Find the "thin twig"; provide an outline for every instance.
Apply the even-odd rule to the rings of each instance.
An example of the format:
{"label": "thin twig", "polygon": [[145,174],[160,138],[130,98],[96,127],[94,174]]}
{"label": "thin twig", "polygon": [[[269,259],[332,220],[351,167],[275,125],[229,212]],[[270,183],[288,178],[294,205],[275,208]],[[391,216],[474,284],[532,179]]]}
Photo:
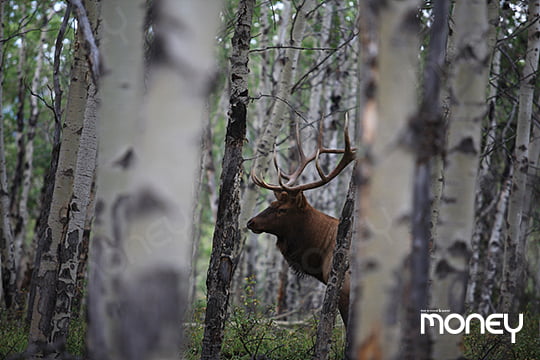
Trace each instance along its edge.
{"label": "thin twig", "polygon": [[291,94],[293,94],[304,81],[312,72],[316,70],[332,56],[342,48],[349,44],[356,36],[357,35],[354,31],[350,37],[341,44],[333,51],[328,54],[322,60],[316,64],[311,68],[292,86],[291,90]]}
{"label": "thin twig", "polygon": [[262,52],[273,49],[290,49],[301,50],[322,51],[330,51],[334,52],[338,50],[339,48],[317,47],[312,47],[292,46],[278,45],[276,46],[268,46],[263,48],[259,48],[250,50],[250,53],[261,52]]}

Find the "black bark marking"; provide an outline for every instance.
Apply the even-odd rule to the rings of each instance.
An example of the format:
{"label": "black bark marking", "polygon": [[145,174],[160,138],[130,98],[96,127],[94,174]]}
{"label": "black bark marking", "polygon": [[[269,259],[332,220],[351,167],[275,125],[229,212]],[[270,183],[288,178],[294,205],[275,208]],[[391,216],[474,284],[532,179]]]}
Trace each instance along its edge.
{"label": "black bark marking", "polygon": [[453,204],[457,203],[457,199],[453,197],[448,197],[442,196],[441,199],[444,203],[449,204]]}
{"label": "black bark marking", "polygon": [[364,269],[364,271],[369,272],[375,271],[379,266],[378,262],[374,259],[371,259],[366,261],[363,267]]}
{"label": "black bark marking", "polygon": [[468,259],[470,255],[466,242],[463,240],[456,240],[449,248],[448,250],[450,254],[449,255],[462,257]]}
{"label": "black bark marking", "polygon": [[60,263],[62,264],[66,263],[69,259],[73,258],[73,254],[76,252],[79,240],[79,230],[75,230],[67,234],[66,242],[65,245],[60,244],[59,259]]}
{"label": "black bark marking", "polygon": [[437,264],[435,268],[435,272],[436,276],[440,279],[444,279],[449,275],[456,272],[456,269],[451,266],[445,259],[441,259]]}
{"label": "black bark marking", "polygon": [[466,154],[475,155],[479,153],[475,147],[474,140],[472,137],[468,136],[464,138],[463,138],[459,144],[454,147],[451,151],[457,151]]}
{"label": "black bark marking", "polygon": [[113,161],[113,165],[121,168],[124,170],[126,170],[130,168],[134,165],[135,157],[136,159],[135,152],[130,146],[117,160]]}
{"label": "black bark marking", "polygon": [[74,170],[71,168],[67,168],[69,169],[66,169],[62,171],[62,175],[66,177],[73,177],[74,175]]}
{"label": "black bark marking", "polygon": [[95,223],[98,224],[102,224],[103,222],[103,214],[105,210],[106,205],[104,201],[102,199],[98,199],[96,202],[95,211]]}
{"label": "black bark marking", "polygon": [[168,209],[167,201],[157,194],[150,188],[144,188],[134,195],[129,198],[129,205],[126,214],[128,220],[133,220],[142,217],[157,213],[166,213]]}

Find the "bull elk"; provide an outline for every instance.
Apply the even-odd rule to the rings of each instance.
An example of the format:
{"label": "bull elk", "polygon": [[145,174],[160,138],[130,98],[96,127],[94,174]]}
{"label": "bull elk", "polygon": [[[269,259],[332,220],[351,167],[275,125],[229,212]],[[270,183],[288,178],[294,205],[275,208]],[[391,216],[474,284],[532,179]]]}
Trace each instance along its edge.
{"label": "bull elk", "polygon": [[[310,275],[327,285],[330,273],[339,220],[323,213],[312,207],[302,192],[323,186],[340,174],[355,158],[355,149],[351,147],[348,131],[348,123],[346,119],[344,129],[345,149],[327,149],[322,144],[322,129],[319,129],[316,151],[310,156],[305,155],[301,144],[298,127],[296,131],[296,141],[299,158],[299,166],[292,174],[285,174],[280,168],[277,162],[277,154],[274,150],[274,165],[278,174],[278,185],[270,184],[258,177],[253,170],[251,176],[253,181],[257,186],[273,191],[276,198],[269,207],[248,221],[247,226],[251,231],[257,234],[264,232],[277,236],[277,246],[282,254],[293,270],[303,274]],[[350,284],[350,276],[347,272],[340,294],[338,306],[343,322],[347,325]],[[319,160],[320,154],[342,154],[340,161],[331,172],[325,174],[320,165]],[[295,184],[308,164],[314,161],[320,179],[306,184]]]}

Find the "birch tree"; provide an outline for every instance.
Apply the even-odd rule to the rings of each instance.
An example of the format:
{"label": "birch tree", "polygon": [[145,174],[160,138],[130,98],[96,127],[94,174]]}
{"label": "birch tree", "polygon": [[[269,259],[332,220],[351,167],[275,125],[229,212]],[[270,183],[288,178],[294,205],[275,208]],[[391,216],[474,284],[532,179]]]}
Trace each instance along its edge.
{"label": "birch tree", "polygon": [[496,101],[498,92],[501,66],[501,49],[494,48],[497,40],[499,11],[500,4],[496,1],[488,2],[488,15],[490,26],[487,39],[489,47],[494,49],[492,58],[488,100],[490,109],[485,121],[486,133],[483,137],[485,140],[479,165],[476,189],[476,214],[474,232],[472,239],[472,256],[470,261],[469,278],[466,296],[466,307],[474,313],[476,307],[481,302],[479,293],[484,290],[483,281],[488,280],[484,270],[487,266],[483,260],[483,255],[489,252],[488,248],[489,238],[489,220],[493,218],[493,212],[487,210],[492,208],[490,199],[496,197],[492,174],[493,168],[494,156],[497,146],[497,128]]}
{"label": "birch tree", "polygon": [[527,212],[525,205],[527,194],[527,179],[529,163],[529,148],[534,92],[536,82],[540,48],[540,38],[538,34],[540,30],[540,23],[538,19],[540,15],[540,3],[531,0],[528,4],[528,22],[530,26],[528,32],[527,52],[520,85],[519,96],[519,108],[517,122],[516,137],[513,158],[513,171],[512,190],[509,201],[507,220],[509,225],[505,245],[503,268],[503,276],[501,294],[501,312],[516,312],[520,302],[520,297],[523,291],[522,284],[520,284],[524,269],[523,264],[525,257],[526,237],[521,235],[522,222],[527,222]]}
{"label": "birch tree", "polygon": [[239,217],[240,213],[240,194],[239,183],[242,172],[242,150],[246,132],[247,108],[248,95],[247,78],[249,71],[248,65],[254,0],[240,0],[235,25],[235,31],[232,41],[233,52],[231,58],[231,92],[229,104],[228,122],[225,143],[216,226],[214,232],[211,256],[207,279],[207,305],[204,337],[202,341],[202,352],[201,359],[219,359],[220,355],[229,299],[230,284],[238,261],[239,250],[241,246]]}
{"label": "birch tree", "polygon": [[[89,79],[84,115],[73,181],[73,193],[69,203],[70,213],[65,232],[65,239],[59,248],[59,265],[56,289],[57,293],[56,297],[51,336],[53,342],[65,343],[67,336],[75,293],[80,254],[82,250],[84,229],[91,198],[91,192],[96,164],[97,148],[96,118],[97,108],[97,90],[93,81]],[[89,21],[92,27],[92,31],[97,34],[97,21],[99,14],[99,2],[86,0],[85,5],[88,19],[82,19],[78,22]],[[86,74],[87,79],[90,74]]]}
{"label": "birch tree", "polygon": [[36,263],[35,274],[32,284],[34,297],[31,318],[30,345],[41,347],[44,343],[51,342],[52,322],[56,300],[56,284],[60,259],[59,249],[65,238],[65,225],[69,222],[70,210],[69,203],[73,193],[73,183],[80,137],[83,125],[84,111],[86,103],[86,81],[88,74],[81,34],[79,32],[71,74],[71,80],[63,127],[62,144],[60,150],[52,201],[44,237],[40,238],[36,255]]}
{"label": "birch tree", "polygon": [[423,94],[417,116],[410,123],[413,140],[416,145],[415,152],[415,164],[413,194],[413,208],[411,222],[412,243],[410,259],[410,282],[409,289],[406,299],[407,307],[403,338],[405,348],[404,357],[408,359],[430,359],[430,344],[428,335],[421,335],[417,333],[420,326],[420,312],[428,308],[429,288],[429,245],[432,238],[430,221],[432,195],[431,190],[434,159],[441,156],[444,150],[444,126],[441,108],[441,87],[447,43],[450,1],[437,1],[433,7],[433,22],[430,29],[430,39],[427,53],[422,86]]}
{"label": "birch tree", "polygon": [[[7,180],[5,152],[4,139],[4,124],[2,100],[2,87],[0,87],[0,218],[2,219],[0,235],[0,272],[2,284],[0,288],[0,295],[1,306],[8,308],[11,306],[15,293],[15,267],[13,250],[13,234],[9,217],[9,194]],[[4,21],[5,1],[0,1],[0,38],[4,38]],[[4,69],[0,67],[0,84],[3,84],[4,74]],[[0,46],[0,58],[3,58],[3,42]]]}
{"label": "birch tree", "polygon": [[[376,118],[373,142],[373,173],[369,186],[369,205],[363,207],[367,237],[366,241],[359,244],[357,250],[362,271],[360,280],[363,294],[357,310],[360,317],[356,341],[357,359],[372,358],[397,358],[400,353],[401,325],[404,309],[400,305],[403,294],[405,260],[409,253],[409,224],[403,220],[411,216],[411,203],[408,189],[412,189],[413,163],[412,154],[401,137],[407,129],[407,122],[416,112],[416,74],[418,63],[416,50],[419,46],[418,32],[419,28],[415,15],[419,5],[419,1],[392,1],[384,3],[370,2],[366,5],[379,15],[376,20],[379,42],[378,72],[379,82],[371,84],[370,91],[376,91],[377,109],[367,115]],[[372,104],[368,100],[365,105],[364,114]],[[373,129],[365,128],[362,130],[369,133]]]}
{"label": "birch tree", "polygon": [[[450,122],[448,132],[445,183],[441,200],[437,236],[434,242],[432,266],[432,292],[431,307],[448,310],[454,313],[462,313],[464,309],[464,301],[471,248],[471,239],[473,231],[475,184],[479,158],[480,146],[481,124],[486,111],[486,92],[491,52],[485,38],[488,28],[487,4],[483,1],[456,2],[453,17],[454,21],[455,51],[450,72]],[[461,353],[460,345],[461,337],[457,335],[434,333],[433,357],[439,359],[457,359]]]}
{"label": "birch tree", "polygon": [[101,49],[106,73],[101,82],[101,106],[99,127],[98,198],[96,206],[96,227],[91,256],[89,345],[92,359],[177,359],[181,337],[180,326],[187,301],[185,288],[188,280],[190,254],[189,227],[191,220],[193,187],[197,164],[197,140],[200,134],[208,74],[212,64],[211,49],[219,7],[217,2],[177,1],[162,0],[153,3],[152,14],[154,37],[152,43],[147,93],[143,103],[143,31],[144,1],[103,2],[103,37]]}
{"label": "birch tree", "polygon": [[[29,217],[28,210],[28,204],[32,181],[34,166],[34,144],[39,113],[38,99],[37,96],[30,96],[30,103],[24,155],[21,190],[18,206],[17,213],[19,221],[14,233],[14,242],[16,251],[20,251],[19,260],[17,263],[16,261],[18,282],[22,281],[25,272],[29,266],[30,259],[25,248],[24,240],[26,237]],[[43,30],[40,35],[38,46],[38,52],[36,56],[36,63],[34,73],[32,78],[30,90],[32,94],[37,94],[42,75],[46,37],[47,32]],[[44,22],[46,25],[48,21],[47,17]]]}

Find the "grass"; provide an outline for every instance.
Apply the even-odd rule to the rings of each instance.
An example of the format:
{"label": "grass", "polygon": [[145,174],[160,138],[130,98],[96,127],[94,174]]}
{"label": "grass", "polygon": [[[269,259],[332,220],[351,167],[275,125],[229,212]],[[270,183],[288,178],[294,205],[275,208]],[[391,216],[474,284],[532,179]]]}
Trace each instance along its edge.
{"label": "grass", "polygon": [[[28,343],[29,326],[22,320],[12,318],[5,313],[0,313],[0,360],[4,360],[11,356],[22,353],[26,350]],[[81,356],[84,354],[85,346],[86,322],[81,319],[72,319],[70,325],[70,331],[67,340],[66,349],[69,354],[76,356]]]}
{"label": "grass", "polygon": [[[241,305],[233,306],[227,322],[222,346],[221,359],[245,360],[256,359],[274,359],[303,360],[312,358],[316,338],[317,322],[315,315],[305,323],[290,325],[272,320],[272,309],[262,307],[254,295],[253,284],[247,283]],[[185,330],[186,343],[183,352],[183,357],[188,360],[200,359],[202,339],[204,334],[204,314],[205,310],[204,303],[200,303],[193,309],[192,322]],[[341,326],[335,328],[333,333],[330,359],[342,359],[345,339],[345,329]]]}

